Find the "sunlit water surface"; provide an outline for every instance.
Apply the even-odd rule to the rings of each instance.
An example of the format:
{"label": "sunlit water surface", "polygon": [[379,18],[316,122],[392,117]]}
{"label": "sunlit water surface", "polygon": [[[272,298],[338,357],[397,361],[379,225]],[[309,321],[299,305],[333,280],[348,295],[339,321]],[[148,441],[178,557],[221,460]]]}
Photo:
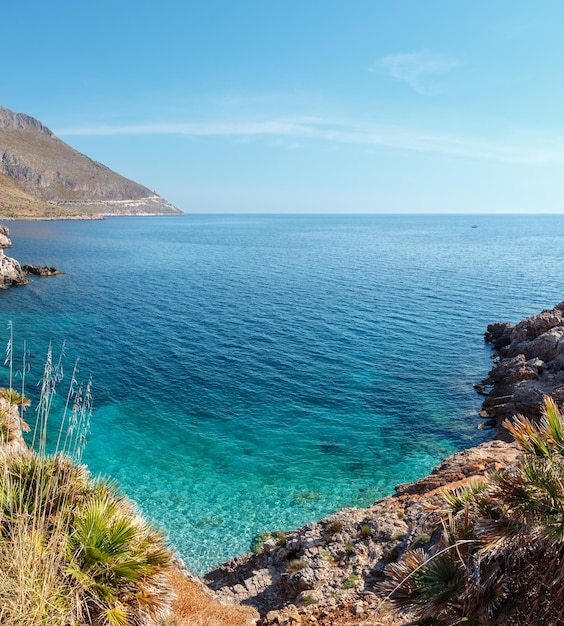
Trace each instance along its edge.
{"label": "sunlit water surface", "polygon": [[172,543],[195,573],[248,550],[253,536],[262,531],[293,528],[347,506],[364,506],[392,492],[395,484],[421,477],[448,453],[481,442],[488,434],[477,429],[480,398],[471,387],[488,373],[491,352],[482,339],[487,323],[501,319],[514,321],[564,300],[564,216],[185,216],[155,218],[119,218],[96,222],[11,222],[12,254],[22,262],[55,265],[67,273],[0,293],[0,341],[7,340],[7,323],[12,320],[19,351],[24,338],[31,352],[28,391],[34,396],[49,342],[66,345],[68,372],[75,357],[80,357],[81,376],[93,376],[95,408],[85,459],[93,472],[114,476],[145,513],[166,529]]}

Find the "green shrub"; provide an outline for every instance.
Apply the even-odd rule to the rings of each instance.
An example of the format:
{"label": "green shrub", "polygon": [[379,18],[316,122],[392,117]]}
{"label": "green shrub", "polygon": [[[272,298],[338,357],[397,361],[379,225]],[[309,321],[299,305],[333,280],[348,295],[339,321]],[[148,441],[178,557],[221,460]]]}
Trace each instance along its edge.
{"label": "green shrub", "polygon": [[[61,361],[54,362],[50,348],[45,366],[33,438],[36,449],[2,457],[0,476],[0,621],[3,626],[138,626],[157,621],[169,604],[170,588],[165,576],[173,558],[163,537],[137,513],[132,503],[119,493],[115,485],[93,478],[80,461],[91,410],[90,383],[83,387],[77,385],[75,367],[55,447],[59,452],[53,455],[46,454],[49,414],[56,385],[62,378]],[[22,408],[30,403],[22,393],[0,389],[0,397]],[[13,362],[10,338],[9,367],[12,382]]]}
{"label": "green shrub", "polygon": [[359,578],[358,575],[351,573],[343,582],[341,586],[342,589],[349,589],[354,587]]}
{"label": "green shrub", "polygon": [[431,541],[431,537],[429,534],[423,533],[416,538],[410,547],[413,549],[420,547],[422,547],[429,543]]}
{"label": "green shrub", "polygon": [[335,520],[328,525],[326,529],[328,534],[333,535],[338,533],[342,530],[343,526],[342,522],[338,520]]}
{"label": "green shrub", "polygon": [[303,598],[302,602],[307,606],[308,606],[319,603],[319,600],[314,597],[310,595],[308,595]]}
{"label": "green shrub", "polygon": [[384,552],[383,557],[386,562],[391,562],[396,561],[400,553],[400,549],[399,546],[395,546],[395,547],[388,550]]}
{"label": "green shrub", "polygon": [[360,535],[362,538],[366,538],[372,535],[372,529],[370,525],[368,524],[363,524],[361,527],[360,531]]}
{"label": "green shrub", "polygon": [[287,571],[292,572],[296,572],[305,568],[308,566],[307,562],[301,559],[292,559],[287,565]]}
{"label": "green shrub", "polygon": [[261,553],[264,547],[264,543],[268,540],[272,538],[272,535],[270,531],[266,531],[255,536],[252,541],[250,547],[251,552],[255,554]]}
{"label": "green shrub", "polygon": [[4,398],[12,404],[26,408],[30,406],[31,400],[26,397],[22,394],[14,389],[10,388],[0,388],[0,397]]}
{"label": "green shrub", "polygon": [[115,487],[93,479],[84,466],[77,466],[64,456],[44,457],[31,453],[25,456],[19,455],[6,459],[4,472],[0,473],[0,556],[0,605],[2,609],[2,624],[9,626],[26,626],[39,623],[60,626],[73,623],[92,623],[110,626],[136,624],[160,611],[168,600],[168,588],[162,576],[172,559],[162,536],[138,515],[127,500],[118,494]]}
{"label": "green shrub", "polygon": [[564,586],[560,584],[564,557],[564,419],[555,403],[545,397],[542,419],[537,424],[521,416],[504,423],[523,452],[514,465],[486,475],[485,480],[446,494],[447,507],[443,512],[443,538],[426,552],[420,548],[409,550],[399,562],[390,564],[385,568],[389,578],[382,586],[397,608],[411,610],[419,620],[431,620],[435,623],[462,624],[508,624],[523,625],[564,623]]}
{"label": "green shrub", "polygon": [[281,531],[274,531],[272,534],[273,538],[275,538],[278,542],[279,547],[285,547],[287,542],[287,536],[285,532]]}

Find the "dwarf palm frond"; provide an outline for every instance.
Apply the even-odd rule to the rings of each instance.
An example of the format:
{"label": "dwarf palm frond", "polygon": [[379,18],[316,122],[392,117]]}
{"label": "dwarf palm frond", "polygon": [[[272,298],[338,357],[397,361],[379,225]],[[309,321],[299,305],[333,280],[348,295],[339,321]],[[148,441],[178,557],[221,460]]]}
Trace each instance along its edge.
{"label": "dwarf palm frond", "polygon": [[509,420],[505,420],[502,425],[512,434],[515,440],[524,451],[532,455],[546,458],[552,456],[552,446],[546,430],[542,422],[538,424],[521,415],[517,415],[513,421]]}
{"label": "dwarf palm frond", "polygon": [[442,544],[436,544],[432,550],[446,552],[442,561],[432,554],[406,555],[404,559],[385,568],[391,580],[383,587],[393,591],[391,598],[399,607],[415,609],[421,618],[441,619],[450,624],[467,624],[470,619],[485,624],[509,624],[520,625],[564,623],[564,455],[564,420],[556,404],[545,397],[542,419],[537,424],[521,416],[505,424],[525,454],[514,465],[487,475],[484,482],[444,494],[449,508],[443,512],[447,532]]}
{"label": "dwarf palm frond", "polygon": [[458,488],[450,492],[445,492],[444,497],[449,506],[449,511],[454,514],[455,514],[463,510],[470,504],[473,508],[480,503],[480,499],[476,497],[483,493],[487,487],[487,483],[483,480],[473,480],[469,485]]}
{"label": "dwarf palm frond", "polygon": [[77,512],[69,538],[68,548],[70,565],[67,571],[77,583],[84,607],[90,615],[98,615],[98,619],[110,626],[121,624],[135,624],[144,616],[159,611],[167,591],[159,575],[171,562],[171,556],[161,536],[153,530],[149,524],[137,515],[125,500],[111,493],[96,494]]}
{"label": "dwarf palm frond", "polygon": [[26,408],[30,406],[31,400],[21,393],[16,390],[12,388],[0,388],[0,397],[4,398],[12,404]]}

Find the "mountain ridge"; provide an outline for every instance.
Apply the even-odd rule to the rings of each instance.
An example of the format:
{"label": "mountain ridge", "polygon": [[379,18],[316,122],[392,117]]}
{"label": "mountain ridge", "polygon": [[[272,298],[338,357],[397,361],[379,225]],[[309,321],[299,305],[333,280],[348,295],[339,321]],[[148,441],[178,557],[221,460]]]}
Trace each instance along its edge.
{"label": "mountain ridge", "polygon": [[104,165],[79,152],[61,140],[48,128],[38,120],[24,113],[17,113],[0,106],[0,217],[96,217],[112,215],[140,215],[181,214],[182,212],[155,192],[142,185],[120,175]]}

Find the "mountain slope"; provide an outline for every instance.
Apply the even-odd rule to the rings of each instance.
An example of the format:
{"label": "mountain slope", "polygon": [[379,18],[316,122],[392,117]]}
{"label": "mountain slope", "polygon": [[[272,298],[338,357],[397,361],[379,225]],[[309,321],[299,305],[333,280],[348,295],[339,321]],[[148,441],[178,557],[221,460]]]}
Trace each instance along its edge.
{"label": "mountain slope", "polygon": [[175,214],[181,212],[163,198],[147,188],[119,175],[103,165],[78,152],[59,139],[39,121],[29,116],[0,107],[0,215],[7,216],[38,217],[149,214]]}

